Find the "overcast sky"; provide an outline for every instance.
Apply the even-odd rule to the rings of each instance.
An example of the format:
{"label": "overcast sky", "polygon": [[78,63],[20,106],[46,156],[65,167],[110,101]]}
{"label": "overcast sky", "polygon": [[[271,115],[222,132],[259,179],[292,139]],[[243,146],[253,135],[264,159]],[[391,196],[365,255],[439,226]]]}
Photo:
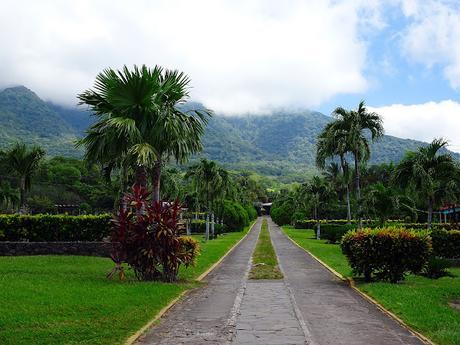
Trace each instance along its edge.
{"label": "overcast sky", "polygon": [[361,99],[384,117],[387,134],[427,141],[442,136],[450,141],[452,150],[460,152],[460,1],[402,0],[318,0],[202,1],[198,0],[136,1],[99,0],[95,1],[0,0],[0,88],[21,84],[31,89],[44,99],[68,105],[76,105],[76,94],[92,86],[96,74],[106,67],[119,68],[126,64],[161,65],[168,68],[183,70],[192,78],[192,97],[220,114],[267,113],[276,108],[307,108],[329,114],[336,106],[355,107]]}

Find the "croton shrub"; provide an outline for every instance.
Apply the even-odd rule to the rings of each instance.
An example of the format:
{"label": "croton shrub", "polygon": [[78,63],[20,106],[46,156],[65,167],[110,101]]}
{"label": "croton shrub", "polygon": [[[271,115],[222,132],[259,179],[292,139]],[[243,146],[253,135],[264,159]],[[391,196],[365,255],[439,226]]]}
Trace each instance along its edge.
{"label": "croton shrub", "polygon": [[364,275],[365,280],[369,281],[373,278],[389,281],[393,283],[403,280],[406,273],[420,273],[425,266],[430,256],[432,248],[431,239],[427,231],[419,231],[409,230],[402,228],[394,228],[372,229],[367,228],[362,230],[348,232],[343,236],[341,244],[342,251],[347,258],[353,270],[355,275]]}
{"label": "croton shrub", "polygon": [[191,237],[182,236],[183,229],[179,224],[179,218],[182,205],[177,201],[173,203],[151,202],[149,197],[151,193],[145,187],[133,186],[132,192],[125,194],[123,203],[113,221],[112,240],[114,244],[112,258],[116,265],[114,269],[109,273],[109,277],[118,272],[120,278],[124,276],[123,263],[130,266],[139,280],[159,280],[167,282],[172,282],[176,281],[180,265],[193,265],[199,253],[199,243]]}

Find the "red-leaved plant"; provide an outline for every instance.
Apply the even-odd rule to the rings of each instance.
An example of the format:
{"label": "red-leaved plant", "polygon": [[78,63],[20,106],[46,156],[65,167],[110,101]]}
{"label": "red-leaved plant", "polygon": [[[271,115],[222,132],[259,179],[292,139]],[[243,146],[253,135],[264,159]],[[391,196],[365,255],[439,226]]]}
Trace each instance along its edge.
{"label": "red-leaved plant", "polygon": [[125,194],[122,205],[118,213],[113,220],[113,230],[112,235],[113,251],[111,256],[116,266],[107,276],[111,277],[118,272],[120,279],[124,278],[123,262],[127,264],[133,269],[136,276],[139,280],[161,280],[167,282],[172,282],[176,281],[180,265],[184,264],[186,266],[193,265],[199,252],[198,242],[189,237],[181,236],[182,230],[179,223],[179,217],[181,210],[181,205],[177,200],[173,203],[155,202],[150,202],[150,192],[144,187],[134,185],[131,192]]}

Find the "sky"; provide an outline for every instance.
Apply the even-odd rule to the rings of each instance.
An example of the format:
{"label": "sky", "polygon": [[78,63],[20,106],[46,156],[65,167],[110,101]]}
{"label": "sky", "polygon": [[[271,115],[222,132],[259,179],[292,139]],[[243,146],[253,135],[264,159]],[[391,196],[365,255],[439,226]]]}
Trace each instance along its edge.
{"label": "sky", "polygon": [[439,136],[448,139],[451,150],[460,151],[460,0],[231,0],[97,0],[62,1],[54,0],[0,0],[0,88],[24,84],[44,99],[73,107],[77,103],[76,94],[92,87],[96,74],[108,67],[118,69],[125,65],[158,65],[183,71],[192,79],[191,97],[218,113],[225,114],[268,113],[277,109],[311,109],[329,115],[338,106],[353,109],[362,99],[374,111],[383,116],[386,134],[427,141]]}

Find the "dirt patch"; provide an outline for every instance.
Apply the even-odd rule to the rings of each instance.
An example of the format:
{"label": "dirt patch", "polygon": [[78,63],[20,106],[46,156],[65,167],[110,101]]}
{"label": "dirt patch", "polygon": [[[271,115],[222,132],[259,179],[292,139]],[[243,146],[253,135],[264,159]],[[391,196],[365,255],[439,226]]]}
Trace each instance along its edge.
{"label": "dirt patch", "polygon": [[452,300],[448,302],[449,306],[458,311],[460,311],[460,299],[455,299],[453,300]]}

